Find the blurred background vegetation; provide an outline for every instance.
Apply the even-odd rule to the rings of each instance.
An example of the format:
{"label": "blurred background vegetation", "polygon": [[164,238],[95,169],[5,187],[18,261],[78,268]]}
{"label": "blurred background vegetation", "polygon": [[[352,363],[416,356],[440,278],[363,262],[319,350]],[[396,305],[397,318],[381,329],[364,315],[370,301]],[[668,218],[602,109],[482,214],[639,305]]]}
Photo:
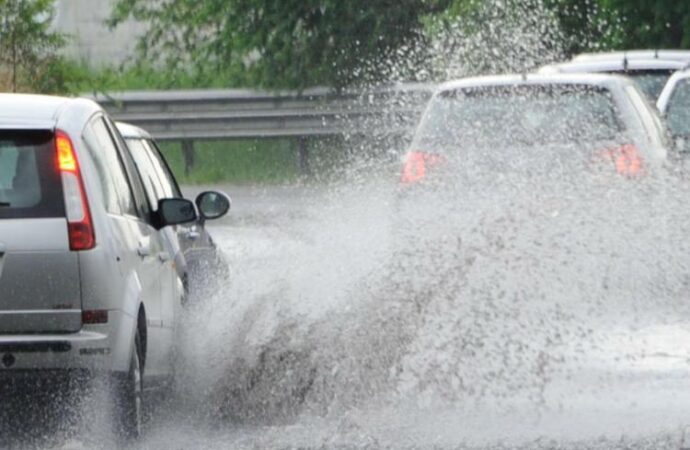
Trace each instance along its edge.
{"label": "blurred background vegetation", "polygon": [[71,36],[50,31],[54,0],[0,0],[0,73],[4,90],[70,93],[132,89],[157,89],[215,87],[249,87],[273,89],[301,89],[312,86],[330,86],[335,88],[386,81],[426,79],[434,77],[433,70],[419,70],[429,62],[430,52],[420,51],[454,23],[470,29],[482,17],[475,14],[486,4],[507,14],[529,14],[535,4],[543,5],[549,17],[542,21],[549,30],[536,31],[550,39],[558,28],[559,45],[564,57],[583,51],[630,48],[690,48],[690,1],[666,0],[283,0],[167,0],[152,2],[148,0],[115,0],[107,25],[113,27],[132,19],[144,23],[149,30],[140,39],[137,55],[130,63],[111,67],[92,67],[89,62],[68,60],[59,52]]}
{"label": "blurred background vegetation", "polygon": [[[218,0],[115,0],[105,27],[113,28],[132,20],[142,23],[147,29],[138,42],[136,53],[126,64],[95,67],[87,61],[70,60],[61,51],[71,37],[52,30],[54,0],[0,0],[0,90],[9,91],[72,94],[141,89],[221,88],[302,89],[313,86],[329,86],[335,89],[394,81],[433,81],[465,74],[490,71],[527,70],[533,66],[584,51],[635,48],[690,48],[690,1],[684,0]],[[199,150],[214,157],[209,164],[200,163],[193,174],[180,174],[186,182],[291,180],[296,177],[295,143],[286,139],[199,144]],[[164,146],[174,168],[181,164],[178,146],[172,143]],[[500,63],[511,59],[510,64],[487,64],[491,57]],[[318,142],[310,144],[317,153],[324,143]]]}

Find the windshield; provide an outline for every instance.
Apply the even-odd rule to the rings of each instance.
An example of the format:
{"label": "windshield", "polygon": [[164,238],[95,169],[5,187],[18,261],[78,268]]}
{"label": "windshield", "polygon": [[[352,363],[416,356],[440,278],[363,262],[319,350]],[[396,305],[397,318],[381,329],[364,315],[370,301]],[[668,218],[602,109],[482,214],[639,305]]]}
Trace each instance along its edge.
{"label": "windshield", "polygon": [[523,145],[564,144],[584,142],[614,141],[623,130],[610,93],[604,89],[581,85],[529,85],[525,86],[495,86],[457,89],[443,92],[433,100],[422,122],[414,146],[424,150],[444,153],[460,151],[469,147],[491,147],[509,142]]}
{"label": "windshield", "polygon": [[665,69],[663,70],[653,70],[627,71],[625,74],[630,77],[636,82],[638,86],[651,102],[655,102],[661,93],[666,83],[674,71]]}

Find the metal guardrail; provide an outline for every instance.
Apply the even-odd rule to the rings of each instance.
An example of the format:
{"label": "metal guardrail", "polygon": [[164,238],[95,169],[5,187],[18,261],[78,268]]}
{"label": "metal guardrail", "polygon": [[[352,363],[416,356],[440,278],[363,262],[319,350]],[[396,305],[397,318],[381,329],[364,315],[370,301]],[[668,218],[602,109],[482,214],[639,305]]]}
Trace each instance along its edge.
{"label": "metal guardrail", "polygon": [[308,173],[308,138],[333,135],[386,137],[397,136],[409,136],[433,90],[433,86],[425,84],[405,84],[373,89],[367,91],[335,93],[327,88],[317,88],[299,92],[268,92],[245,90],[134,91],[90,96],[98,102],[117,120],[133,124],[146,130],[157,140],[181,141],[187,172],[194,164],[194,143],[199,140],[286,137],[297,138],[299,143],[299,164],[303,173]]}
{"label": "metal guardrail", "polygon": [[348,92],[337,94],[325,88],[312,89],[301,92],[267,92],[244,90],[209,90],[120,92],[106,95],[100,94],[90,97],[98,102],[116,119],[144,128],[158,140],[191,140],[280,137],[304,137],[361,133],[400,133],[413,126],[432,91],[433,86],[422,84],[408,84],[375,89],[364,92]]}

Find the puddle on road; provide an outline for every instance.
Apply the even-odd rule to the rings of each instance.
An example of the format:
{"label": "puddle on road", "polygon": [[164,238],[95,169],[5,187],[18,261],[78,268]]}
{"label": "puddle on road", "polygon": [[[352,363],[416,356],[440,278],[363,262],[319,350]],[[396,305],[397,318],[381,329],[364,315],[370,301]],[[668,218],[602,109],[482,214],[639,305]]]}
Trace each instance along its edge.
{"label": "puddle on road", "polygon": [[[614,440],[667,433],[676,440],[686,421],[690,392],[683,387],[689,371],[690,347],[678,344],[689,341],[688,269],[686,188],[668,178],[633,187],[629,180],[586,186],[550,179],[550,184],[526,185],[515,194],[515,179],[463,199],[448,190],[424,201],[424,215],[401,233],[394,230],[409,218],[396,215],[396,199],[390,184],[379,182],[345,186],[310,193],[299,219],[281,218],[259,227],[229,225],[213,230],[231,261],[233,281],[191,311],[185,330],[184,366],[179,379],[180,402],[200,407],[216,426],[262,431],[249,436],[268,445],[344,445],[349,442],[421,448],[430,440],[442,446],[507,440],[516,444],[547,438],[576,442],[606,436]],[[289,431],[323,427],[330,431],[299,437]],[[275,435],[285,432],[293,438],[282,440]]]}

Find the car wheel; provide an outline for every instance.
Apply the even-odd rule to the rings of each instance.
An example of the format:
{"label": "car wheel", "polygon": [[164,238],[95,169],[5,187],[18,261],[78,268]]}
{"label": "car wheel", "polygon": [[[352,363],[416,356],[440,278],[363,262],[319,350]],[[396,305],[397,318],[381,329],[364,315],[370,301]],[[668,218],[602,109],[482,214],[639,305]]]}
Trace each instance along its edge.
{"label": "car wheel", "polygon": [[119,436],[127,440],[137,439],[141,434],[143,418],[143,365],[141,359],[141,342],[138,330],[135,336],[134,348],[132,352],[132,358],[129,371],[125,374],[116,377],[114,384],[115,408],[115,418],[116,430]]}

